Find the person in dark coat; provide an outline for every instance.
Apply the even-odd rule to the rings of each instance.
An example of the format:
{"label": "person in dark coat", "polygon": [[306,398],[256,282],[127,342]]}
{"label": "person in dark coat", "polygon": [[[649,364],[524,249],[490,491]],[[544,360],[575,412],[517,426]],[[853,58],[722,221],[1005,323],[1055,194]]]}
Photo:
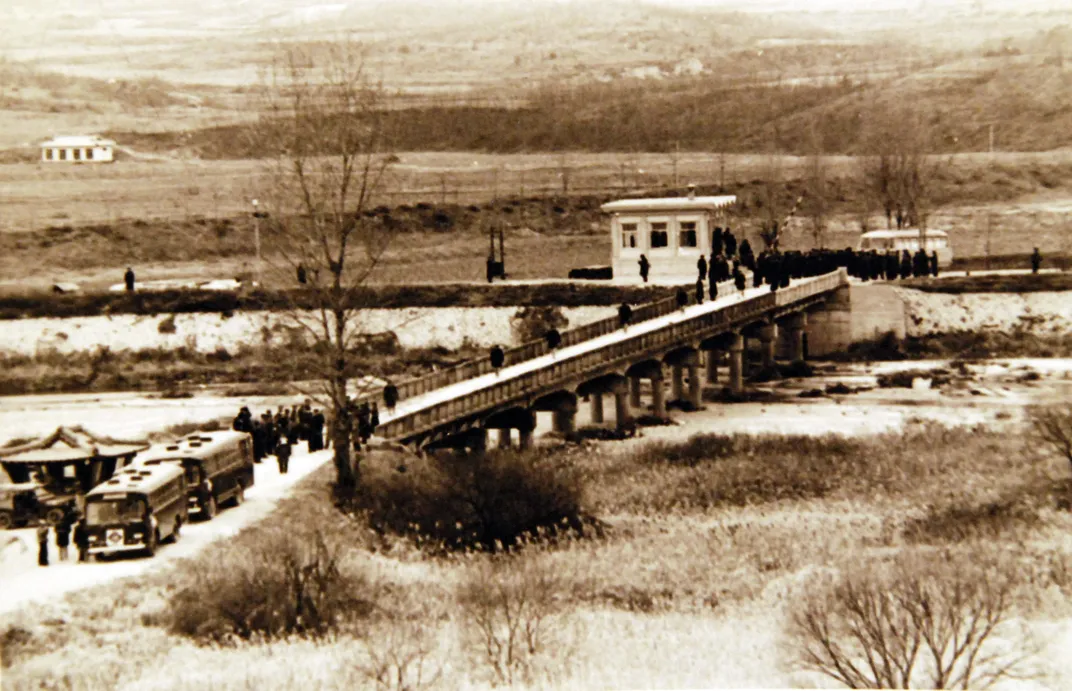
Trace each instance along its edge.
{"label": "person in dark coat", "polygon": [[639,266],[640,275],[644,283],[647,283],[650,270],[650,263],[645,255],[642,253],[638,262]]}
{"label": "person in dark coat", "polygon": [[74,515],[73,542],[77,550],[79,562],[86,562],[88,558],[89,538],[84,518],[76,512]]}
{"label": "person in dark coat", "polygon": [[135,275],[133,270],[131,267],[127,267],[124,277],[125,287],[128,292],[133,292],[135,285]]}
{"label": "person in dark coat", "polygon": [[55,526],[56,539],[58,550],[58,561],[67,561],[72,527],[67,516],[62,521]]}
{"label": "person in dark coat", "polygon": [[698,278],[696,282],[695,289],[695,296],[696,304],[702,304],[704,299],[704,283],[702,278]]}
{"label": "person in dark coat", "polygon": [[716,256],[722,254],[724,247],[724,239],[722,227],[716,227],[712,236],[712,256]]}
{"label": "person in dark coat", "polygon": [[911,255],[907,249],[902,251],[900,263],[900,279],[906,279],[910,277],[912,273],[912,260]]}
{"label": "person in dark coat", "polygon": [[723,234],[724,244],[725,248],[723,254],[727,257],[734,257],[737,253],[737,240],[728,227],[727,227]]}
{"label": "person in dark coat", "polygon": [[46,525],[42,525],[37,528],[36,534],[39,548],[38,553],[38,562],[39,566],[49,566],[49,555],[48,551],[49,545],[49,527]]}
{"label": "person in dark coat", "polygon": [[276,458],[280,474],[288,474],[289,462],[291,454],[291,449],[290,444],[284,441],[279,443],[276,449]]}
{"label": "person in dark coat", "polygon": [[704,255],[702,255],[698,258],[697,263],[698,277],[701,282],[707,277],[708,269],[708,263]]}
{"label": "person in dark coat", "polygon": [[319,451],[324,449],[324,430],[325,418],[321,410],[318,409],[313,412],[311,424],[312,424],[312,439],[311,444],[315,445],[315,451]]}
{"label": "person in dark coat", "polygon": [[939,269],[938,258],[936,251],[931,253],[930,262],[930,272],[933,277],[938,277],[939,273]]}
{"label": "person in dark coat", "polygon": [[709,295],[710,299],[714,300],[717,296],[717,284],[718,280],[717,271],[717,263],[718,265],[717,255],[713,255],[708,265],[708,276],[707,274]]}
{"label": "person in dark coat", "polygon": [[734,276],[734,280],[735,286],[738,292],[744,292],[746,285],[746,280],[744,274],[739,268],[735,270]]}
{"label": "person in dark coat", "polygon": [[380,418],[379,414],[378,405],[375,401],[372,404],[370,421],[373,428],[374,429],[380,425]]}
{"label": "person in dark coat", "polygon": [[299,263],[296,270],[297,278],[297,282],[303,285],[307,283],[307,272],[303,264]]}
{"label": "person in dark coat", "polygon": [[265,430],[262,421],[258,419],[252,421],[252,427],[251,434],[252,438],[253,454],[255,463],[260,463],[265,454]]}
{"label": "person in dark coat", "polygon": [[1030,259],[1032,271],[1033,274],[1038,274],[1041,265],[1042,257],[1038,247],[1034,247],[1034,249]]}

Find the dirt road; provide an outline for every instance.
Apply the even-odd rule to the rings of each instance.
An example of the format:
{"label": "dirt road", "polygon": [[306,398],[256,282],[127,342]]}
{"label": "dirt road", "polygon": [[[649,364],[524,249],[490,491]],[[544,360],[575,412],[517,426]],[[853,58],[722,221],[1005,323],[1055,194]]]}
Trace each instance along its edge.
{"label": "dirt road", "polygon": [[63,563],[57,561],[58,554],[54,542],[50,547],[51,566],[41,568],[37,564],[37,547],[34,529],[25,529],[1,532],[0,553],[0,614],[7,614],[29,603],[59,599],[71,592],[113,580],[140,575],[151,570],[165,568],[179,559],[190,557],[214,541],[233,535],[240,530],[263,519],[295,484],[329,460],[332,452],[324,451],[311,454],[298,451],[292,458],[288,475],[280,475],[276,464],[270,460],[256,466],[255,485],[246,492],[243,506],[223,509],[215,519],[205,522],[194,520],[183,528],[181,541],[174,544],[163,544],[153,559],[133,556],[112,561],[79,563],[73,560]]}

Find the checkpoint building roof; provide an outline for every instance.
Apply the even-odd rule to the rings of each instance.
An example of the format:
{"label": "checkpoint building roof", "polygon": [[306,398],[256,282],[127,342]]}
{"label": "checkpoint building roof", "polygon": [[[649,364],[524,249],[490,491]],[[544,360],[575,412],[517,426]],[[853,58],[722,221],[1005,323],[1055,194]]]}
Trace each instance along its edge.
{"label": "checkpoint building roof", "polygon": [[114,147],[117,142],[95,135],[66,135],[62,136],[58,136],[41,143],[40,147],[59,148],[69,147],[74,148],[99,147]]}
{"label": "checkpoint building roof", "polygon": [[737,199],[735,195],[719,195],[715,196],[696,196],[630,199],[613,201],[602,205],[601,209],[608,213],[635,212],[670,211],[713,211],[726,208],[735,204]]}
{"label": "checkpoint building roof", "polygon": [[54,463],[71,462],[101,458],[116,458],[132,455],[150,447],[149,443],[140,441],[122,441],[95,434],[80,426],[60,427],[50,434],[18,445],[0,449],[0,460],[7,463]]}

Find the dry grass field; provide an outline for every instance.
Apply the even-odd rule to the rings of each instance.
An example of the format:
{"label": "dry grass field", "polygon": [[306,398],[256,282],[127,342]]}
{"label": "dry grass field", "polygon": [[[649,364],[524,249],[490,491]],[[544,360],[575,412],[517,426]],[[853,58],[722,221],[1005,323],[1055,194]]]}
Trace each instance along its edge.
{"label": "dry grass field", "polygon": [[[4,618],[2,635],[5,688],[136,688],[191,689],[210,685],[267,689],[304,688],[609,688],[783,687],[829,683],[794,666],[788,617],[826,575],[887,564],[897,554],[936,564],[966,558],[994,565],[1015,582],[1010,621],[998,633],[1007,645],[1031,634],[1041,643],[1029,669],[1034,680],[1053,689],[1068,685],[1072,672],[1063,651],[1072,632],[1054,620],[1071,614],[1072,554],[1068,550],[1067,463],[1041,453],[1019,435],[981,427],[958,429],[922,423],[876,437],[698,437],[685,442],[636,442],[547,450],[582,480],[585,508],[606,524],[606,535],[527,547],[513,556],[430,556],[411,541],[370,533],[362,521],[346,521],[327,505],[327,470],[310,478],[265,522],[173,569],[95,589]],[[329,544],[339,546],[342,574],[360,584],[361,612],[327,637],[299,637],[202,645],[170,630],[174,597],[199,578],[241,572],[256,563],[258,550],[289,534],[312,535],[300,526],[317,526]],[[485,639],[506,643],[500,604],[533,629],[511,644],[509,661]],[[397,458],[373,457],[365,463],[369,483],[396,474]]]}

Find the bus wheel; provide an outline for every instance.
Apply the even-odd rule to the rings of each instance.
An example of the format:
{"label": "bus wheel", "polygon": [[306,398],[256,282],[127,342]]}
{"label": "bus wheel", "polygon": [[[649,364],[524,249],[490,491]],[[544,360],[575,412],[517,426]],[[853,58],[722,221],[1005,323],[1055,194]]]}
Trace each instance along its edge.
{"label": "bus wheel", "polygon": [[233,497],[233,506],[237,507],[241,505],[244,501],[244,486],[239,483],[236,488],[235,493]]}
{"label": "bus wheel", "polygon": [[203,514],[206,520],[211,520],[216,516],[218,511],[217,502],[215,496],[210,496],[207,502],[203,506]]}
{"label": "bus wheel", "polygon": [[147,556],[152,557],[155,555],[159,542],[159,530],[154,530],[149,536],[147,540],[146,549]]}
{"label": "bus wheel", "polygon": [[12,512],[6,509],[0,509],[0,530],[6,530],[12,528],[14,524],[14,516]]}
{"label": "bus wheel", "polygon": [[54,526],[58,525],[63,522],[67,512],[63,508],[57,507],[53,507],[46,512],[45,517],[46,522],[51,525]]}

